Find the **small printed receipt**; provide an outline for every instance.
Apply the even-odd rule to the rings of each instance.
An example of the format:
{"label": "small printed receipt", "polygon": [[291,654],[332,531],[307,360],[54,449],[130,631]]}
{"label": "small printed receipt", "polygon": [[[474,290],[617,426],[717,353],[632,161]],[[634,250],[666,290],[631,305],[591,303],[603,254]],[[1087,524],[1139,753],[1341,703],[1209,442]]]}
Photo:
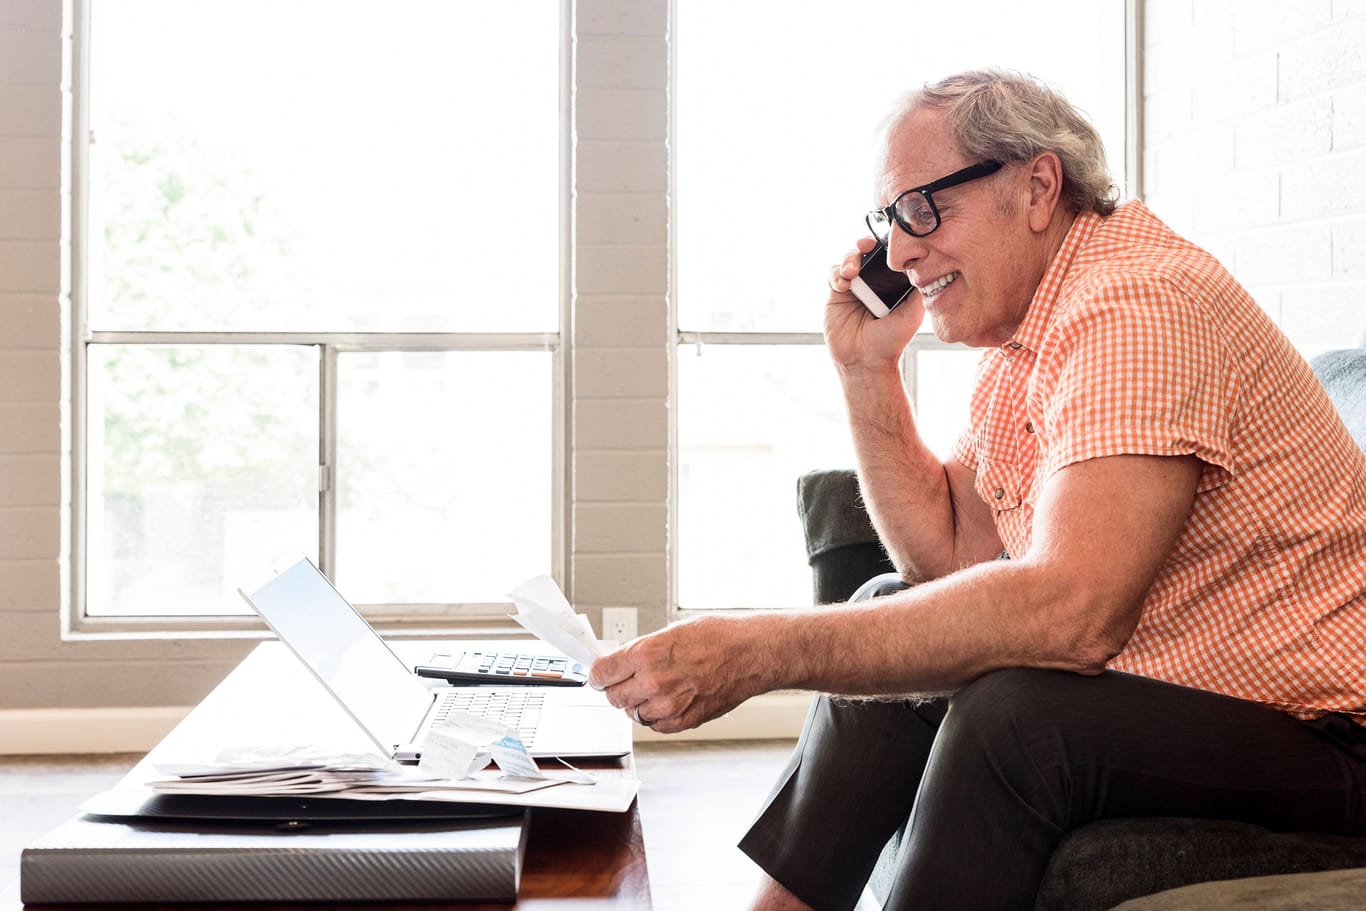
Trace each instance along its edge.
{"label": "small printed receipt", "polygon": [[531,757],[522,741],[514,735],[507,735],[492,742],[489,747],[493,760],[504,774],[509,777],[524,779],[543,779],[547,777]]}
{"label": "small printed receipt", "polygon": [[506,777],[522,779],[543,779],[550,777],[543,773],[513,729],[499,723],[465,713],[452,713],[443,723],[432,728],[423,744],[422,754],[418,764],[419,770],[436,777],[454,779],[466,778],[483,769],[493,760]]}
{"label": "small printed receipt", "polygon": [[[418,768],[423,772],[436,778],[463,779],[486,767],[492,758],[487,747],[492,738],[504,734],[502,725],[492,725],[478,717],[453,715],[441,724],[431,728],[423,742]],[[496,727],[497,731],[484,731],[483,727]]]}

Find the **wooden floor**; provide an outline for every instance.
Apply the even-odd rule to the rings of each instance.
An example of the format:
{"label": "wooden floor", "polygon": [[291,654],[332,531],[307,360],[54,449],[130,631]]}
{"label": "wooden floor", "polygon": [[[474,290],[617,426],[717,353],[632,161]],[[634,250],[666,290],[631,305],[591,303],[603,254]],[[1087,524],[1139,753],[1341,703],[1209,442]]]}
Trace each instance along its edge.
{"label": "wooden floor", "polygon": [[[734,846],[753,819],[791,751],[792,741],[683,742],[639,744],[636,753],[637,772],[641,780],[640,804],[655,911],[685,911],[745,908],[754,892],[759,870]],[[114,784],[140,757],[124,754],[100,756],[0,757],[0,893],[17,882],[19,854],[24,845],[70,816],[82,800]]]}
{"label": "wooden floor", "polygon": [[767,797],[779,771],[784,767],[794,745],[789,741],[756,742],[688,742],[639,744],[636,749],[637,773],[641,781],[640,806],[655,911],[695,911],[699,909],[741,909],[749,906],[760,871],[736,846]]}

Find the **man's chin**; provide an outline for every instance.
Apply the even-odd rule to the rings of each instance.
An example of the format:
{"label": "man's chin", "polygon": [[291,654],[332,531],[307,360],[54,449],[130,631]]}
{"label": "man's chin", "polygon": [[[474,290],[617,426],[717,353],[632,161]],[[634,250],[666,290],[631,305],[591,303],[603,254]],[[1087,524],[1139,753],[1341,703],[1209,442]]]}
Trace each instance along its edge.
{"label": "man's chin", "polygon": [[964,341],[959,327],[955,327],[951,321],[945,318],[942,314],[932,313],[930,323],[933,334],[940,342],[958,344]]}
{"label": "man's chin", "polygon": [[995,343],[989,340],[985,340],[973,337],[964,327],[938,315],[932,315],[930,323],[934,335],[940,342],[980,348],[995,347]]}

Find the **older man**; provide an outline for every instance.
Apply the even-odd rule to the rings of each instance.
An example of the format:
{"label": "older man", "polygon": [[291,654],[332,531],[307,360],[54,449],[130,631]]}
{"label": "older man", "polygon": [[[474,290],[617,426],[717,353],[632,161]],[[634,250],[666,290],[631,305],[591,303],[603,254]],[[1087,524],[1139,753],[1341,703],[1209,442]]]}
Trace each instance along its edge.
{"label": "older man", "polygon": [[[796,687],[849,696],[926,695],[899,700],[817,699],[792,762],[742,846],[768,873],[757,907],[852,907],[884,841],[910,818],[888,908],[1029,908],[1052,849],[1066,831],[1105,816],[1173,815],[1235,818],[1285,828],[1366,833],[1366,463],[1305,363],[1253,300],[1211,256],[1173,234],[1138,201],[1116,206],[1097,133],[1062,97],[1026,77],[991,71],[962,74],[912,94],[888,123],[871,229],[886,241],[888,262],[917,286],[908,302],[878,321],[849,292],[858,250],[832,270],[825,336],[844,388],[865,499],[881,538],[910,589],[851,606],[677,624],[597,661],[591,680],[639,722],[668,733],[697,725],[764,691]],[[899,372],[898,359],[927,313],[939,338],[984,349],[965,435],[942,463],[921,441]]]}

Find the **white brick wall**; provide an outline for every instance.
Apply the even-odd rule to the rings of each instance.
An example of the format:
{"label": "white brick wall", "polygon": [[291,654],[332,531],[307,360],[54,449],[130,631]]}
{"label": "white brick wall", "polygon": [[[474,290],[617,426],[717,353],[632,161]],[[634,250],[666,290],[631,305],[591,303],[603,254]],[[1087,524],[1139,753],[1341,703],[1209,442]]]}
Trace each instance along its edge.
{"label": "white brick wall", "polygon": [[638,606],[642,631],[666,623],[669,587],[667,503],[669,499],[668,172],[668,5],[666,0],[579,0],[576,13],[575,171],[574,188],[574,388],[571,577],[574,603],[593,613],[605,606]]}
{"label": "white brick wall", "polygon": [[68,513],[64,482],[68,438],[64,431],[64,326],[66,249],[63,124],[66,45],[61,2],[0,0],[0,593],[0,686],[6,706],[47,703],[51,677],[59,672],[52,659],[60,653],[64,531]]}
{"label": "white brick wall", "polygon": [[[1366,129],[1366,3],[1337,0],[1148,0],[1145,18],[1145,196],[1161,215],[1230,264],[1297,343],[1310,353],[1360,336],[1366,325]],[[642,630],[664,624],[669,596],[670,425],[668,0],[579,0],[575,3],[572,306],[572,375],[569,590],[579,607],[640,606]],[[69,0],[0,0],[0,629],[0,710],[62,706],[183,706],[199,700],[250,645],[242,641],[195,639],[61,640],[67,534],[64,320],[69,273],[67,153],[63,111],[69,111]]]}
{"label": "white brick wall", "polygon": [[1305,354],[1366,341],[1366,144],[1366,4],[1354,0],[1146,0],[1144,69],[1145,171],[1143,194],[1153,209],[1179,231],[1210,249],[1245,283]]}

